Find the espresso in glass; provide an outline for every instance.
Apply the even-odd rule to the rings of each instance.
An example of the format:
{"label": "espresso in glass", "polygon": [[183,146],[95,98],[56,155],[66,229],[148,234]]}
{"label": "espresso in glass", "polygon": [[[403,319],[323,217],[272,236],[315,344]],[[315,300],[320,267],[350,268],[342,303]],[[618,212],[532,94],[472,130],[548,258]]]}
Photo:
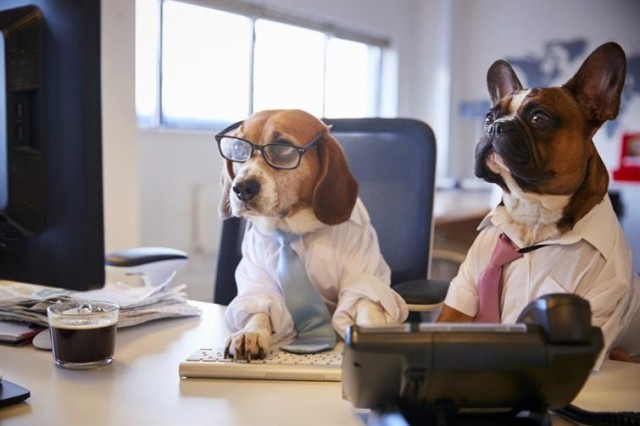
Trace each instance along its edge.
{"label": "espresso in glass", "polygon": [[48,307],[48,314],[52,344],[53,357],[56,364],[64,368],[77,369],[85,369],[94,368],[111,363],[114,354],[119,307],[113,303],[97,302],[71,301],[73,302],[56,303]]}

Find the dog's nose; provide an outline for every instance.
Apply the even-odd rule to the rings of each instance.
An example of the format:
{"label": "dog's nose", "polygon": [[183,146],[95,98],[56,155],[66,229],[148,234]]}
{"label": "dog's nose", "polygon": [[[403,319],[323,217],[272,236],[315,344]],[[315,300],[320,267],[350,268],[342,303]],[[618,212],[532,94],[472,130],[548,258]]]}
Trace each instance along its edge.
{"label": "dog's nose", "polygon": [[507,121],[497,121],[493,123],[492,123],[488,130],[490,136],[494,137],[506,132],[511,131],[509,130],[513,127],[511,123]]}
{"label": "dog's nose", "polygon": [[232,189],[238,198],[243,201],[247,201],[251,200],[254,196],[258,194],[260,190],[260,185],[258,181],[254,179],[241,182],[234,185]]}

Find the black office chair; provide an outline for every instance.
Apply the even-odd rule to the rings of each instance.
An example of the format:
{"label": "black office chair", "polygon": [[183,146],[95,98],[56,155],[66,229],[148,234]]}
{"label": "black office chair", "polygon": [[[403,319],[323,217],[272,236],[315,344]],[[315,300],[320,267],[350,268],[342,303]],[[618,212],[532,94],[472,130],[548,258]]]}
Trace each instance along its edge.
{"label": "black office chair", "polygon": [[[391,278],[392,286],[406,301],[412,314],[409,320],[420,321],[420,312],[437,310],[442,305],[448,286],[448,282],[428,280],[432,237],[432,217],[435,186],[436,146],[434,134],[429,126],[417,120],[382,118],[364,118],[360,119],[324,119],[325,124],[331,125],[331,133],[343,146],[352,172],[359,184],[359,194],[367,208],[378,236],[382,254],[392,270]],[[237,294],[234,273],[241,256],[241,243],[245,225],[239,218],[224,220],[214,292],[214,303],[227,305]]]}

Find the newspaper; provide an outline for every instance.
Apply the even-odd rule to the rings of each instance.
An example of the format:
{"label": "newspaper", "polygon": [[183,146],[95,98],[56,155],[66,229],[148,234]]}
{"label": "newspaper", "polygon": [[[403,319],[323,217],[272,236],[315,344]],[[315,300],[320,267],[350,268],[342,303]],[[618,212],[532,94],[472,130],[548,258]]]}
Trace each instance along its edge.
{"label": "newspaper", "polygon": [[171,279],[156,287],[133,285],[118,281],[107,283],[102,289],[83,292],[75,292],[63,289],[44,287],[36,285],[4,281],[0,281],[0,320],[22,321],[45,326],[48,325],[46,308],[50,305],[62,301],[77,299],[95,301],[108,301],[119,304],[120,308],[118,326],[120,328],[133,326],[157,319],[179,317],[196,316],[200,315],[200,309],[187,303],[186,284],[171,285]]}

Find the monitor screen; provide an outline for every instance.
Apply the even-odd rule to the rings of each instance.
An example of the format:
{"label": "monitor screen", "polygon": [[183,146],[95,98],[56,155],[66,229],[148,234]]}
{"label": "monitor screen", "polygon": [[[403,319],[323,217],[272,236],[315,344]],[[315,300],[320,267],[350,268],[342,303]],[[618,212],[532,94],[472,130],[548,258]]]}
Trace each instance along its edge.
{"label": "monitor screen", "polygon": [[0,280],[24,282],[81,291],[102,287],[105,279],[104,262],[100,54],[100,0],[1,0],[0,5]]}

